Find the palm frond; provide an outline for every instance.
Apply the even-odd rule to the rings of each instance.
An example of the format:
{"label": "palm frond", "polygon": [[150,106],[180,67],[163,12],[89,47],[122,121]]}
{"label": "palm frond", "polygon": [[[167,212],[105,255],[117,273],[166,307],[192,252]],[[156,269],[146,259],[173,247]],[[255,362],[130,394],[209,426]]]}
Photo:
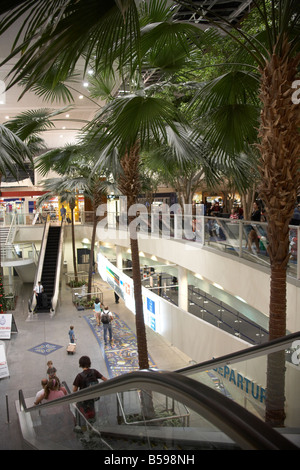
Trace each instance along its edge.
{"label": "palm frond", "polygon": [[71,108],[66,107],[59,110],[54,111],[46,108],[34,110],[29,110],[19,114],[12,119],[6,122],[6,126],[13,132],[18,135],[21,139],[25,141],[29,136],[37,135],[45,131],[54,127],[53,118]]}
{"label": "palm frond", "polygon": [[[59,69],[55,80],[64,80],[67,74],[73,73],[78,62],[84,57],[84,67],[86,71],[90,62],[94,61],[97,70],[100,62],[109,65],[113,63],[118,53],[119,66],[123,66],[123,59],[129,43],[138,51],[139,29],[137,10],[134,0],[128,0],[121,11],[114,0],[110,0],[103,2],[96,0],[85,0],[85,2],[64,1],[48,2],[39,1],[41,8],[40,12],[29,12],[24,22],[28,25],[24,41],[14,48],[10,55],[4,62],[8,61],[21,52],[22,56],[17,61],[10,74],[11,80],[9,87],[25,78],[27,83],[21,96],[37,82],[44,79],[55,65],[59,63]],[[5,29],[13,21],[26,11],[25,6],[16,4],[16,8],[6,19],[1,22],[0,31]],[[33,6],[31,2],[26,2],[28,8]]]}
{"label": "palm frond", "polygon": [[16,169],[17,167],[21,168],[26,171],[26,168],[24,164],[26,160],[32,161],[32,156],[30,151],[24,142],[16,135],[9,129],[4,125],[0,124],[0,172],[3,176],[8,171],[17,177],[17,173]]}
{"label": "palm frond", "polygon": [[166,126],[172,128],[175,133],[178,132],[175,123],[179,118],[179,112],[171,104],[160,98],[149,97],[144,94],[132,95],[117,98],[107,105],[86,128],[86,131],[90,131],[96,142],[98,133],[102,133],[99,139],[99,145],[103,148],[109,146],[118,148],[120,153],[123,153],[138,141],[142,147],[151,145],[151,138],[158,142],[163,138],[167,139]]}

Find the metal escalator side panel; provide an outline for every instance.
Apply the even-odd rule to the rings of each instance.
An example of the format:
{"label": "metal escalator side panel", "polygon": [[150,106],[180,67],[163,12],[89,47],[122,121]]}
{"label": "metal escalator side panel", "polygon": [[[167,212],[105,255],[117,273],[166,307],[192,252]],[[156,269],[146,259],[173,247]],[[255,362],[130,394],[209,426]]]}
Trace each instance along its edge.
{"label": "metal escalator side panel", "polygon": [[[40,280],[41,279],[44,262],[45,253],[47,244],[50,223],[48,220],[45,222],[44,229],[41,244],[39,254],[34,283],[34,288]],[[30,308],[31,312],[33,312],[36,306],[36,297],[34,293],[33,292]]]}
{"label": "metal escalator side panel", "polygon": [[[206,386],[187,377],[182,376],[175,372],[155,371],[139,371],[119,376],[99,384],[39,406],[41,412],[61,405],[72,404],[100,397],[100,404],[102,397],[135,389],[156,392],[175,399],[197,414],[205,419],[235,442],[242,449],[270,450],[297,449],[293,444],[270,427],[233,401]],[[24,413],[36,412],[36,407],[25,409]]]}
{"label": "metal escalator side panel", "polygon": [[64,234],[64,221],[62,221],[60,228],[60,233],[58,249],[56,265],[56,270],[53,295],[51,301],[51,314],[54,315],[56,311],[58,304],[59,295],[60,277],[61,276],[63,259],[62,256],[63,252]]}

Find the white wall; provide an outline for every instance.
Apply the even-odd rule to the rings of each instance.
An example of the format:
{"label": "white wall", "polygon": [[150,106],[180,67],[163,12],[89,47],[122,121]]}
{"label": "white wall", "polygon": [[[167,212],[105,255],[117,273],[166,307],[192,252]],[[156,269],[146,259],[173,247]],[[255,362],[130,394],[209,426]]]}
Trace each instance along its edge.
{"label": "white wall", "polygon": [[[238,296],[245,300],[250,306],[268,316],[269,308],[270,280],[270,276],[266,269],[262,269],[259,265],[252,264],[241,259],[214,250],[207,247],[201,247],[185,241],[159,238],[155,239],[153,236],[150,238],[139,238],[139,246],[140,250],[184,267],[193,273],[200,275],[211,283],[216,283],[222,286],[225,291],[234,296]],[[293,332],[300,331],[300,282],[287,282],[287,327],[288,331]],[[128,248],[129,244],[129,239],[114,239],[115,231],[108,232],[106,241],[115,244]]]}
{"label": "white wall", "polygon": [[[263,270],[260,266],[248,263],[240,258],[221,253],[207,247],[202,248],[192,243],[187,243],[181,240],[156,239],[152,237],[139,240],[139,248],[146,254],[153,255],[186,268],[192,273],[199,274],[209,282],[221,285],[225,291],[234,296],[238,296],[245,300],[250,306],[268,316],[269,306],[270,276],[267,270]],[[300,281],[292,282],[287,281],[287,329],[291,332],[300,331]],[[40,240],[42,236],[42,227],[25,227],[19,229],[16,241]],[[73,272],[72,263],[71,227],[66,225],[65,232],[64,258],[68,263],[68,270]],[[77,247],[83,247],[81,241],[84,237],[91,239],[92,227],[76,225],[75,229]],[[117,240],[114,231],[109,231],[105,242],[110,243],[113,249],[118,245],[127,249],[130,245],[127,237]]]}

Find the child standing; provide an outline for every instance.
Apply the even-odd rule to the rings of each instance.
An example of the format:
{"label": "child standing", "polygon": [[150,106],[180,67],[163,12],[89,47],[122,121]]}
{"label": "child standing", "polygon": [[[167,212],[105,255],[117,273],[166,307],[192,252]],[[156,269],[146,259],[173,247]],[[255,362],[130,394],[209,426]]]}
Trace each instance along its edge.
{"label": "child standing", "polygon": [[69,334],[70,342],[71,343],[75,343],[75,337],[74,326],[70,326],[70,329],[68,333]]}
{"label": "child standing", "polygon": [[48,361],[47,363],[48,369],[47,368],[47,373],[49,377],[49,380],[53,378],[54,377],[56,377],[56,371],[57,371],[55,367],[54,368],[53,363],[52,361]]}

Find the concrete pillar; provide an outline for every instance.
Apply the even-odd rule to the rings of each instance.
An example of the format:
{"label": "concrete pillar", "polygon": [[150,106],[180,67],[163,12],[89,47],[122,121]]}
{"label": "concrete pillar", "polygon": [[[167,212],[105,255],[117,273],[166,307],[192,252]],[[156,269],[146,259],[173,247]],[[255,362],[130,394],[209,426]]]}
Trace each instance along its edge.
{"label": "concrete pillar", "polygon": [[122,254],[123,250],[121,246],[116,245],[116,264],[118,269],[123,270]]}
{"label": "concrete pillar", "polygon": [[188,312],[188,272],[185,268],[178,266],[178,306],[184,310]]}

